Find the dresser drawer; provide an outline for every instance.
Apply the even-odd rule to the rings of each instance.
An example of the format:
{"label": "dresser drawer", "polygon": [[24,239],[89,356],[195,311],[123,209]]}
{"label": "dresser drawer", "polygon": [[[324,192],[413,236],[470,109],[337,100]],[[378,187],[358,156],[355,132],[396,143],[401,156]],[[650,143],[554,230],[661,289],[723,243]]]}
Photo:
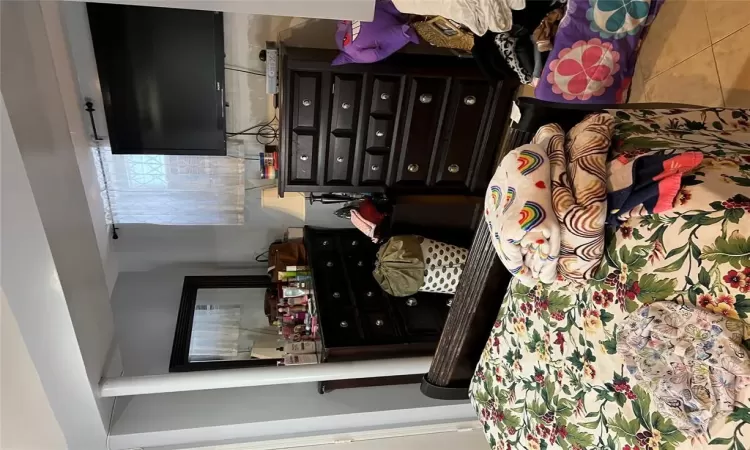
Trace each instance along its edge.
{"label": "dresser drawer", "polygon": [[373,82],[373,87],[370,108],[370,113],[374,115],[391,116],[395,114],[399,95],[399,90],[400,80],[396,77],[392,77],[376,76]]}
{"label": "dresser drawer", "polygon": [[326,174],[326,182],[340,184],[351,184],[352,166],[352,161],[354,153],[355,138],[348,136],[337,136],[332,133],[329,139],[329,144]]}
{"label": "dresser drawer", "polygon": [[367,277],[372,277],[372,272],[374,269],[376,247],[371,250],[373,251],[368,251],[368,247],[365,247],[365,251],[349,253],[345,257],[347,269],[354,278],[358,278],[367,279]]}
{"label": "dresser drawer", "polygon": [[439,336],[443,328],[448,309],[447,302],[451,297],[443,294],[420,293],[407,297],[390,297],[391,304],[402,320],[404,328],[413,341],[417,341],[436,336]]}
{"label": "dresser drawer", "polygon": [[394,343],[398,342],[400,338],[397,327],[392,318],[386,311],[360,311],[360,321],[364,332],[365,344],[376,345]]}
{"label": "dresser drawer", "polygon": [[361,182],[364,184],[379,184],[384,182],[387,171],[387,156],[382,154],[375,154],[367,151],[363,160],[363,164]]}
{"label": "dresser drawer", "polygon": [[314,252],[317,257],[320,252],[333,252],[336,248],[336,237],[334,234],[326,233],[309,233],[305,235],[305,244],[308,250]]}
{"label": "dresser drawer", "polygon": [[359,107],[359,101],[361,92],[362,79],[362,75],[337,74],[333,74],[333,98],[331,106],[331,132],[335,134],[344,133],[351,133],[355,132]]}
{"label": "dresser drawer", "polygon": [[448,80],[444,78],[427,78],[415,77],[410,80],[408,101],[404,118],[403,137],[400,147],[395,182],[401,185],[426,185],[437,137],[439,135],[444,99],[448,84]]}
{"label": "dresser drawer", "polygon": [[346,256],[354,254],[373,253],[377,250],[377,246],[366,236],[363,233],[359,232],[340,237],[340,246],[343,253]]}
{"label": "dresser drawer", "polygon": [[291,168],[290,173],[290,182],[300,184],[315,184],[317,180],[317,134],[303,134],[296,132],[292,132],[290,139],[290,164]]}
{"label": "dresser drawer", "polygon": [[318,276],[328,279],[334,277],[340,277],[342,273],[342,268],[343,266],[340,260],[340,255],[336,252],[318,252],[311,260],[311,261],[317,280]]}
{"label": "dresser drawer", "polygon": [[319,98],[321,78],[321,73],[292,72],[293,100],[293,129],[305,128],[310,129],[316,129],[318,125],[317,116],[320,109]]}
{"label": "dresser drawer", "polygon": [[357,313],[353,308],[341,307],[325,307],[321,310],[320,319],[326,347],[350,347],[362,345],[363,341],[360,326],[357,319]]}
{"label": "dresser drawer", "polygon": [[373,310],[388,309],[388,300],[386,296],[387,295],[371,276],[371,282],[360,281],[353,287],[355,298],[355,304],[360,308],[364,310]]}
{"label": "dresser drawer", "polygon": [[393,125],[393,121],[389,119],[379,119],[371,118],[368,125],[367,142],[366,146],[368,151],[377,150],[387,151],[390,149]]}
{"label": "dresser drawer", "polygon": [[436,170],[435,183],[442,186],[468,187],[468,178],[475,163],[474,159],[479,152],[479,148],[482,144],[482,133],[490,92],[490,86],[487,82],[479,80],[457,80],[453,83],[448,107],[449,117],[446,117],[438,165]]}
{"label": "dresser drawer", "polygon": [[317,279],[315,285],[315,292],[318,303],[329,305],[332,307],[350,307],[354,305],[350,296],[349,293],[348,287],[345,280],[337,278],[326,277],[326,280]]}

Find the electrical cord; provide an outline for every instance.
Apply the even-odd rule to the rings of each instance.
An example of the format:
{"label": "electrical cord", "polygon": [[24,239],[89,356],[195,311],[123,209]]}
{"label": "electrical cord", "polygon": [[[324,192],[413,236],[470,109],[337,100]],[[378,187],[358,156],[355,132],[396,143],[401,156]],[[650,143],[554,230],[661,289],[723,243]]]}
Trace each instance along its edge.
{"label": "electrical cord", "polygon": [[265,77],[267,73],[252,70],[248,69],[244,69],[225,66],[225,70],[234,71],[244,73],[261,76]]}
{"label": "electrical cord", "polygon": [[[272,125],[277,119],[276,112],[272,119],[264,123],[260,123],[237,132],[227,132],[227,137],[241,136],[248,135],[255,136],[258,143],[262,145],[269,145],[277,141],[279,134],[277,126]],[[262,142],[261,138],[268,140]]]}

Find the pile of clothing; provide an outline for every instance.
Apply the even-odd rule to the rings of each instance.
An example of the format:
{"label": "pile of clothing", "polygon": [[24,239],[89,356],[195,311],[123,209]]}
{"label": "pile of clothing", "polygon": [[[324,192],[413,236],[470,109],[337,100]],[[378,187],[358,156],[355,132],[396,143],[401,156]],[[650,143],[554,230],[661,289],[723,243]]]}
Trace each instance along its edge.
{"label": "pile of clothing", "polygon": [[556,124],[545,125],[538,130],[531,143],[510,151],[503,159],[489,185],[485,199],[485,216],[497,254],[504,265],[525,285],[534,286],[540,282],[549,284],[559,279],[582,283],[592,278],[604,258],[606,224],[616,227],[631,217],[661,213],[669,210],[683,185],[689,185],[693,179],[689,172],[699,166],[704,155],[697,151],[673,152],[659,150],[635,152],[607,162],[614,129],[614,119],[609,113],[591,114],[566,133]]}
{"label": "pile of clothing", "polygon": [[543,71],[554,42],[555,35],[566,10],[566,4],[542,2],[536,2],[529,5],[529,9],[518,11],[512,27],[508,31],[498,32],[489,32],[475,38],[475,43],[471,53],[487,77],[491,79],[502,79],[517,78],[521,83],[536,86]]}
{"label": "pile of clothing", "polygon": [[333,64],[370,63],[381,60],[409,43],[417,43],[421,39],[435,45],[471,53],[487,78],[494,80],[518,79],[522,83],[535,86],[535,98],[556,102],[613,104],[627,101],[639,49],[664,0],[634,0],[626,2],[601,0],[376,0],[374,21],[370,22],[340,21],[336,39],[342,52]]}

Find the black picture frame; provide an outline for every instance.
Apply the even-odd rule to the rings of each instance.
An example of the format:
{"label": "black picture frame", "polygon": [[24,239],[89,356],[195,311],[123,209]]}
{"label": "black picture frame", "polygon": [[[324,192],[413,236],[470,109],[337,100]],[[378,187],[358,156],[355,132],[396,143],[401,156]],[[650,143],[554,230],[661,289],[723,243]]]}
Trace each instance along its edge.
{"label": "black picture frame", "polygon": [[275,366],[280,359],[263,359],[228,361],[190,362],[188,357],[193,323],[193,316],[199,289],[266,288],[272,288],[273,284],[269,276],[263,275],[241,275],[239,276],[188,276],[184,278],[182,294],[175,331],[169,368],[169,372],[182,372],[264,366]]}

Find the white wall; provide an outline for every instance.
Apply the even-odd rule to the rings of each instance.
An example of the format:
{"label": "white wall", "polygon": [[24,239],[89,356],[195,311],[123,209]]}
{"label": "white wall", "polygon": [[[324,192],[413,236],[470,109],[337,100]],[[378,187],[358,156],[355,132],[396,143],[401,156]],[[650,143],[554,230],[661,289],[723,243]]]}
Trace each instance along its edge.
{"label": "white wall", "polygon": [[[70,448],[104,449],[106,436],[103,413],[111,407],[111,401],[97,402],[77,336],[55,263],[8,115],[4,102],[0,96],[2,107],[2,140],[0,203],[2,210],[0,214],[0,284],[10,306],[49,401]],[[0,16],[3,20],[1,30],[6,31],[7,17],[18,19],[17,11],[7,11],[8,2],[3,2]],[[104,343],[108,345],[110,337],[103,335]],[[6,56],[4,45],[2,56]]]}
{"label": "white wall", "polygon": [[0,418],[0,448],[11,450],[62,450],[67,448],[64,436],[51,408],[40,379],[27,348],[23,341],[19,327],[11,311],[4,293],[0,290]]}
{"label": "white wall", "polygon": [[314,18],[359,20],[372,20],[374,9],[374,0],[220,0],[99,0],[100,3],[116,3],[149,6],[169,7],[243,13],[248,14],[259,14],[279,16],[294,16]]}
{"label": "white wall", "polygon": [[2,204],[2,285],[60,425],[71,447],[98,449],[103,447],[112,401],[95,397],[98,381],[107,369],[114,329],[108,289],[77,153],[83,131],[73,115],[69,117],[66,102],[73,96],[70,67],[56,2],[23,1],[1,3],[2,37],[0,85],[3,93]]}
{"label": "white wall", "polygon": [[[79,40],[85,42],[85,36],[89,34],[87,18],[80,8],[66,8],[67,5],[54,4],[44,6],[50,13],[59,17],[56,21],[50,20],[49,23],[55,25],[57,33],[54,43],[59,46],[54,53],[57,60],[57,71],[61,82],[67,83],[64,88],[66,115],[70,124],[71,135],[76,143],[76,157],[88,204],[97,244],[104,269],[108,289],[111,295],[119,269],[116,256],[111,247],[111,228],[106,223],[104,215],[104,203],[95,165],[94,154],[90,146],[92,134],[89,130],[90,120],[83,107],[85,102],[81,93],[94,89],[98,90],[98,78],[80,77],[77,67],[84,67],[88,71],[96,70],[92,46],[71,46],[63,36],[79,36]],[[97,119],[100,123],[104,120],[103,111],[96,111]]]}

